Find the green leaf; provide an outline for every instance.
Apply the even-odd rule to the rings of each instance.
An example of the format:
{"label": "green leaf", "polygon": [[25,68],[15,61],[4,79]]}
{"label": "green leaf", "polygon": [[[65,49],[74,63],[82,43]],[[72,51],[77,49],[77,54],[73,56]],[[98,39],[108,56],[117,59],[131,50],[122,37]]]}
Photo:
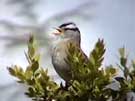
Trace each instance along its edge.
{"label": "green leaf", "polygon": [[35,91],[33,87],[29,87],[28,90],[29,91],[25,93],[26,95],[30,97],[34,97],[35,95]]}
{"label": "green leaf", "polygon": [[127,56],[124,46],[123,48],[119,48],[120,60],[120,64],[124,67],[126,67],[127,61]]}
{"label": "green leaf", "polygon": [[9,72],[12,76],[16,76],[16,73],[14,69],[10,67],[7,68]]}
{"label": "green leaf", "polygon": [[34,57],[35,53],[35,47],[34,49],[33,44],[29,44],[28,47],[28,53],[30,58],[32,59]]}
{"label": "green leaf", "polygon": [[16,65],[15,66],[9,67],[8,68],[9,73],[13,76],[18,77],[21,81],[25,80],[24,72],[22,68]]}
{"label": "green leaf", "polygon": [[90,62],[92,66],[94,66],[95,69],[98,69],[102,64],[103,58],[104,60],[103,56],[105,52],[104,43],[104,41],[99,39],[95,46],[95,47],[90,54],[89,59]]}
{"label": "green leaf", "polygon": [[134,71],[135,69],[135,60],[132,60],[132,64]]}
{"label": "green leaf", "polygon": [[36,61],[34,60],[31,66],[31,68],[34,74],[37,69],[38,71],[39,65],[38,61]]}
{"label": "green leaf", "polygon": [[123,47],[124,48],[119,48],[119,51],[120,57],[125,58],[126,56],[125,52],[125,48]]}
{"label": "green leaf", "polygon": [[106,67],[105,70],[106,74],[111,76],[111,77],[116,75],[117,71],[111,64],[110,66]]}

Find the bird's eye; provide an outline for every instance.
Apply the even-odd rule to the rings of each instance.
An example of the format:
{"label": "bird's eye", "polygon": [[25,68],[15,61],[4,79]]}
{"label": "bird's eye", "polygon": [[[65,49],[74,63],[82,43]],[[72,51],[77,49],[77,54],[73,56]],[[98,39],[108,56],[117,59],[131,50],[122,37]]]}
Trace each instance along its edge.
{"label": "bird's eye", "polygon": [[63,31],[61,29],[57,28],[56,30],[61,33]]}

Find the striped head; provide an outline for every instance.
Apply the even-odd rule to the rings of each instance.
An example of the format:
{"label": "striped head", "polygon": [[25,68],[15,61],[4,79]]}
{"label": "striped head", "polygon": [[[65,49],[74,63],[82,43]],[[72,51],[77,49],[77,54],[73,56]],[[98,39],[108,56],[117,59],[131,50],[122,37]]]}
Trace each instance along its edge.
{"label": "striped head", "polygon": [[67,22],[69,23],[60,24],[62,25],[58,26],[59,27],[55,29],[58,31],[52,34],[54,34],[61,37],[62,38],[66,38],[70,39],[70,38],[79,42],[80,44],[81,38],[80,31],[79,30],[75,23],[71,22]]}

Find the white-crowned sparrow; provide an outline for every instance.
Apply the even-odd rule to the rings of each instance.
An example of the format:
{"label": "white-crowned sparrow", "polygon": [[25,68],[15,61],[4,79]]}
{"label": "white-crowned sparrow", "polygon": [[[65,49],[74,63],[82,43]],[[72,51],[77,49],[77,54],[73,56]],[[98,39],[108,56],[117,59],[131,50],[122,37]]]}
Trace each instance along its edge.
{"label": "white-crowned sparrow", "polygon": [[57,28],[56,29],[57,32],[52,33],[57,37],[57,38],[53,45],[52,52],[52,63],[56,71],[59,75],[62,78],[66,81],[68,81],[72,79],[71,74],[71,70],[70,65],[64,60],[66,59],[68,54],[67,53],[69,47],[69,43],[73,44],[81,51],[84,56],[84,59],[85,57],[87,61],[88,59],[86,55],[85,55],[81,49],[80,45],[81,41],[81,37],[80,32],[76,25],[77,24],[75,24],[71,22],[67,23],[65,23],[61,25]]}

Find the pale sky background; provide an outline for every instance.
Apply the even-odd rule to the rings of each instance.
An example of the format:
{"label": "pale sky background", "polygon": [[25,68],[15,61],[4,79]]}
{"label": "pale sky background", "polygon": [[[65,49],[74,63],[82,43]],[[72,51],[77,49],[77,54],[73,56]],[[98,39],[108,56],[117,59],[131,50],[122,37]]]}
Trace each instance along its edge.
{"label": "pale sky background", "polygon": [[[0,47],[1,45],[0,54],[0,101],[30,101],[30,99],[25,99],[24,94],[24,89],[22,92],[22,86],[14,84],[15,80],[14,78],[10,76],[6,68],[8,66],[15,64],[21,65],[25,68],[27,62],[25,58],[24,53],[27,49],[26,45],[29,33],[36,33],[37,38],[40,44],[41,54],[43,54],[41,64],[45,67],[49,67],[49,75],[56,75],[56,74],[52,67],[50,58],[48,54],[51,41],[49,34],[52,30],[52,27],[55,27],[65,22],[72,21],[76,23],[79,28],[81,32],[82,38],[82,42],[81,44],[84,51],[88,56],[91,49],[92,50],[96,41],[100,38],[104,39],[106,46],[106,51],[104,65],[115,64],[118,62],[118,48],[125,46],[128,51],[130,59],[133,58],[135,59],[135,44],[134,46],[135,40],[135,0],[1,0],[0,7]],[[14,98],[14,96],[18,96],[22,97],[21,99],[18,97]],[[57,78],[56,81],[62,81]],[[11,96],[7,97],[7,95],[8,94]],[[55,78],[57,77],[52,76]]]}

